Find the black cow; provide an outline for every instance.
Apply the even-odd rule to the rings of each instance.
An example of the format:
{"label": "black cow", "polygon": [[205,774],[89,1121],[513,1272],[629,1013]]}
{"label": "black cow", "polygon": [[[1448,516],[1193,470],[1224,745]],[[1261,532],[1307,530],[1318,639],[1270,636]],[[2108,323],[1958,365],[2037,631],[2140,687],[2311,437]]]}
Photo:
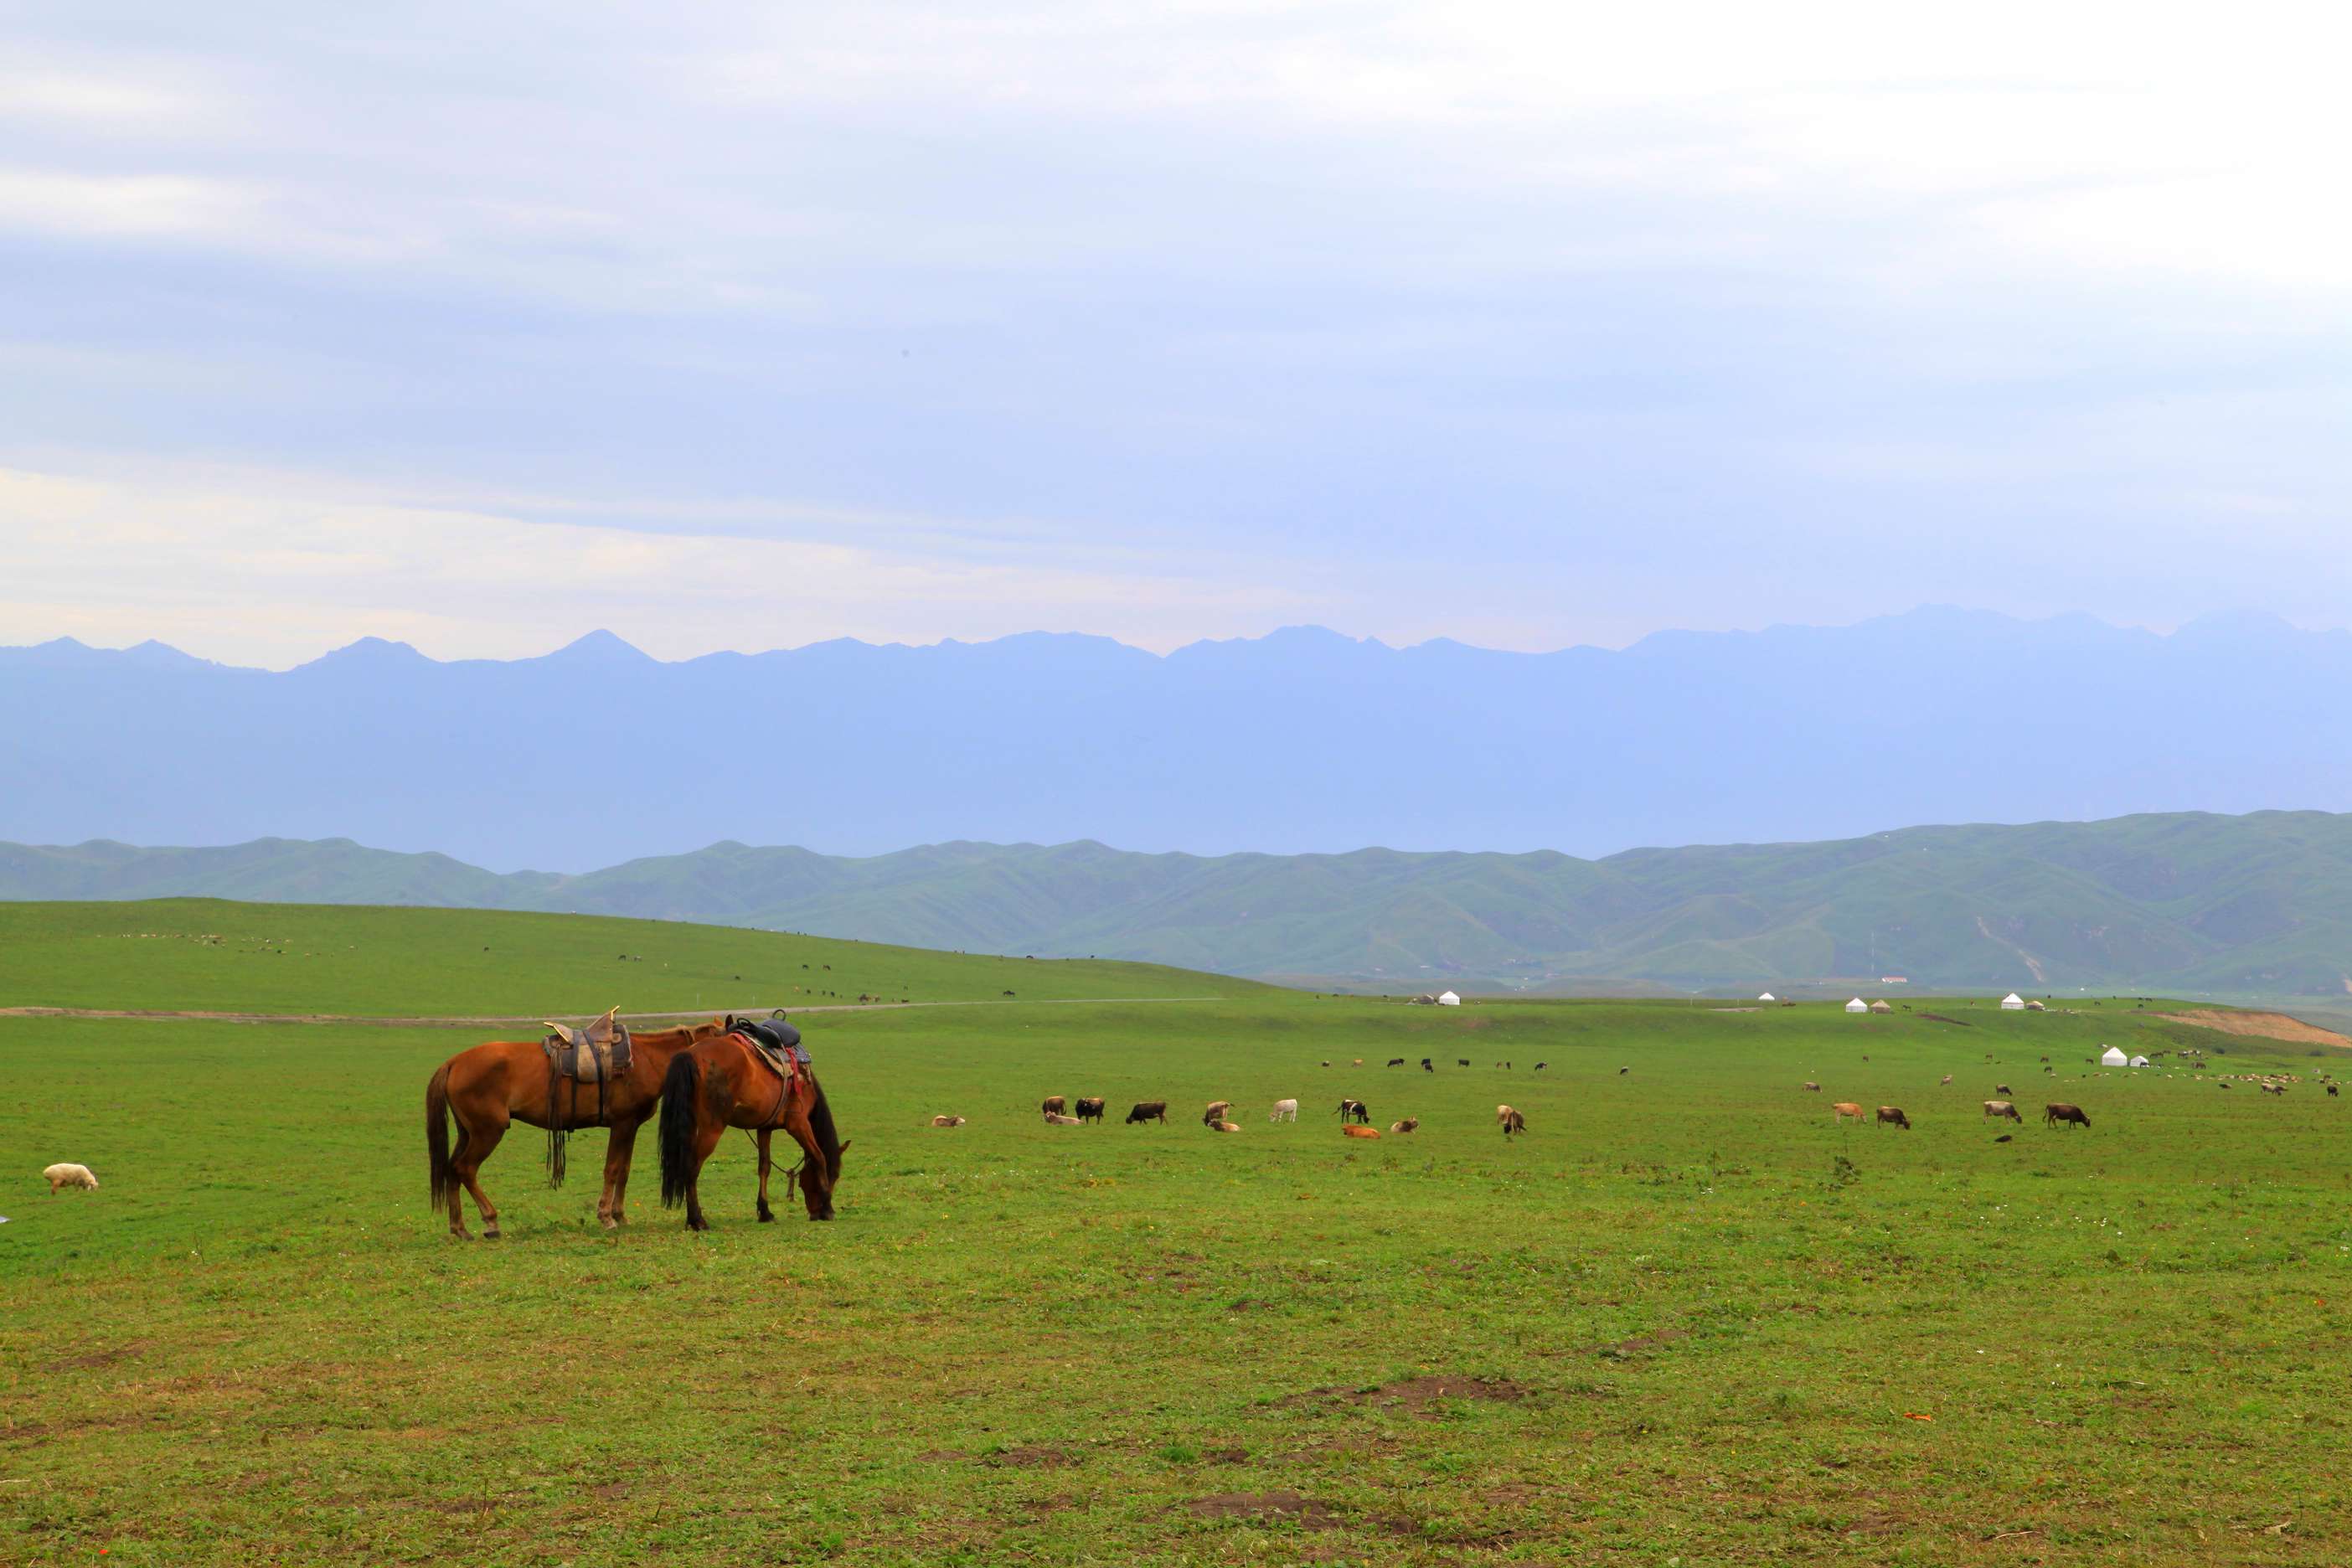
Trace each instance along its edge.
{"label": "black cow", "polygon": [[1534,1070],[1538,1071],[1546,1070],[1549,1062],[1539,1061],[1535,1065]]}
{"label": "black cow", "polygon": [[1469,1058],[1457,1058],[1457,1066],[1466,1068],[1472,1065]]}
{"label": "black cow", "polygon": [[1423,1070],[1433,1073],[1433,1067],[1432,1058],[1421,1058],[1420,1065]]}
{"label": "black cow", "polygon": [[1082,1097],[1075,1103],[1075,1112],[1081,1121],[1101,1121],[1105,1115],[1105,1100],[1101,1097]]}
{"label": "black cow", "polygon": [[1126,1123],[1130,1125],[1144,1121],[1157,1121],[1164,1125],[1166,1121],[1167,1102],[1163,1101],[1136,1102],[1126,1119]]}
{"label": "black cow", "polygon": [[1390,1068],[1405,1065],[1406,1058],[1390,1058],[1385,1065]]}

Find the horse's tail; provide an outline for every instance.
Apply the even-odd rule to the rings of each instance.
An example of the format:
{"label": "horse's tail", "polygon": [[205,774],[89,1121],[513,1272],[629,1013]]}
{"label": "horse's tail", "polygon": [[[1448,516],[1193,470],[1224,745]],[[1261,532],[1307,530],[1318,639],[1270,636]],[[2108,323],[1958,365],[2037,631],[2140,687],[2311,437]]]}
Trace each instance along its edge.
{"label": "horse's tail", "polygon": [[691,1049],[678,1053],[672,1060],[664,1080],[658,1133],[663,1207],[674,1207],[685,1199],[696,1175],[694,1157],[701,1074]]}
{"label": "horse's tail", "polygon": [[436,1210],[442,1204],[452,1180],[447,1123],[449,1064],[446,1063],[429,1079],[425,1105],[430,1202]]}
{"label": "horse's tail", "polygon": [[812,1070],[807,1075],[814,1098],[809,1112],[811,1129],[826,1158],[828,1185],[837,1184],[841,1173],[843,1143],[839,1137],[828,1100]]}

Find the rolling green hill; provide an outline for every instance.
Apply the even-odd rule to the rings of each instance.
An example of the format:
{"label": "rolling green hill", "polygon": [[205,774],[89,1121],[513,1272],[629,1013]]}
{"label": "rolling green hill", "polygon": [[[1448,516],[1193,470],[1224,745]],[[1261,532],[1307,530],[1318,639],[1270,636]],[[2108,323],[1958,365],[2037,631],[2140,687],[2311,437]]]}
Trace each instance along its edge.
{"label": "rolling green hill", "polygon": [[1704,988],[1848,984],[1900,973],[1916,986],[2053,991],[2082,986],[2344,998],[2352,989],[2352,815],[2263,813],[2239,817],[2182,813],[2080,824],[1918,827],[1837,842],[1635,850],[1593,862],[1556,854],[1404,853],[1373,848],[1336,856],[1142,856],[1086,842],[1050,847],[949,843],[862,859],[729,843],[577,876],[488,873],[440,856],[391,854],[343,841],[266,840],[222,849],[141,849],[100,842],[71,848],[0,847],[0,897],[58,900],[180,895],[570,910],[805,931],[930,948],[1132,959],[1274,980],[1398,991],[1438,985],[1574,992],[1602,985]]}
{"label": "rolling green hill", "polygon": [[1245,981],[1139,963],[973,955],[672,921],[497,911],[259,904],[180,899],[124,902],[0,903],[0,1006],[208,1011],[378,1017],[574,1016],[615,1006],[633,1013],[825,1006],[875,1000],[911,1003],[1228,997],[1265,989]]}

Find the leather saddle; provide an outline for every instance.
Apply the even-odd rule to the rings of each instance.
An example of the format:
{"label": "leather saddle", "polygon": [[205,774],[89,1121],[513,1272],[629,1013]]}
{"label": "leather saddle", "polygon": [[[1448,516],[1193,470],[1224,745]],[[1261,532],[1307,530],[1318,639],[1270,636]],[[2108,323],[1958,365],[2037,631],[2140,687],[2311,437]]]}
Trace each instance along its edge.
{"label": "leather saddle", "polygon": [[781,1019],[757,1020],[729,1017],[728,1028],[749,1043],[772,1068],[789,1082],[809,1065],[810,1058],[795,1027]]}
{"label": "leather saddle", "polygon": [[602,1017],[578,1028],[551,1022],[545,1026],[550,1032],[542,1042],[549,1059],[551,1077],[602,1087],[626,1076],[632,1065],[632,1042],[626,1027],[618,1018],[616,1007]]}

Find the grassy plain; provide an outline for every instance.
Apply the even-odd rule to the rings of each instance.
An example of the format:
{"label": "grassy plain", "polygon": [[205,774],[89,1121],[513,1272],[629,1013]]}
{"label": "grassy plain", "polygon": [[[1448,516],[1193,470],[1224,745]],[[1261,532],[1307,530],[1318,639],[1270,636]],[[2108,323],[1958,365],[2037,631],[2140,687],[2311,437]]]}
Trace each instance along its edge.
{"label": "grassy plain", "polygon": [[[456,1245],[425,1206],[421,1090],[433,1066],[471,1037],[445,1029],[0,1017],[0,1068],[15,1091],[0,1132],[0,1563],[2330,1563],[2352,1560],[2345,1367],[2352,1363],[2352,1183],[2343,1102],[2310,1081],[2335,1060],[2155,1020],[2118,1001],[2044,1016],[1925,999],[1891,1016],[1646,1003],[1503,1002],[1444,1011],[1283,993],[1198,976],[1181,1003],[1015,1004],[818,1015],[806,1033],[852,1143],[836,1224],[752,1223],[748,1149],[731,1138],[705,1182],[719,1230],[694,1238],[656,1206],[651,1140],[642,1148],[628,1232],[596,1230],[592,1183],[547,1191],[526,1129],[486,1169],[510,1238]],[[280,937],[283,963],[86,930],[40,949],[53,971],[27,983],[26,926],[11,926],[1,1001],[401,1015],[669,1005],[699,978],[799,979],[738,969],[737,935],[654,925],[618,993],[605,922],[571,941],[541,917],[211,907],[193,929]],[[2304,1075],[2284,1100],[2173,1066],[2135,1074],[2086,1067],[2101,1042]],[[1173,1126],[1048,1129],[1034,1106],[1045,1091],[1171,1100]],[[2090,1131],[1994,1128],[1978,1114],[1995,1084],[2087,1107]],[[1343,1142],[1330,1109],[1342,1092],[1424,1124],[1412,1137]],[[933,955],[914,994],[1002,991],[989,962]],[[1834,1099],[1904,1105],[1917,1131],[1832,1125]],[[57,1158],[89,1163],[103,1189],[47,1198],[35,1173]],[[1236,1100],[1243,1133],[1221,1138],[1181,1119],[1213,1097]],[[1497,1100],[1527,1111],[1528,1137],[1507,1144],[1492,1126]],[[1113,995],[1171,991],[1102,966]],[[1266,1105],[1300,1098],[1298,1125],[1269,1126]]]}

